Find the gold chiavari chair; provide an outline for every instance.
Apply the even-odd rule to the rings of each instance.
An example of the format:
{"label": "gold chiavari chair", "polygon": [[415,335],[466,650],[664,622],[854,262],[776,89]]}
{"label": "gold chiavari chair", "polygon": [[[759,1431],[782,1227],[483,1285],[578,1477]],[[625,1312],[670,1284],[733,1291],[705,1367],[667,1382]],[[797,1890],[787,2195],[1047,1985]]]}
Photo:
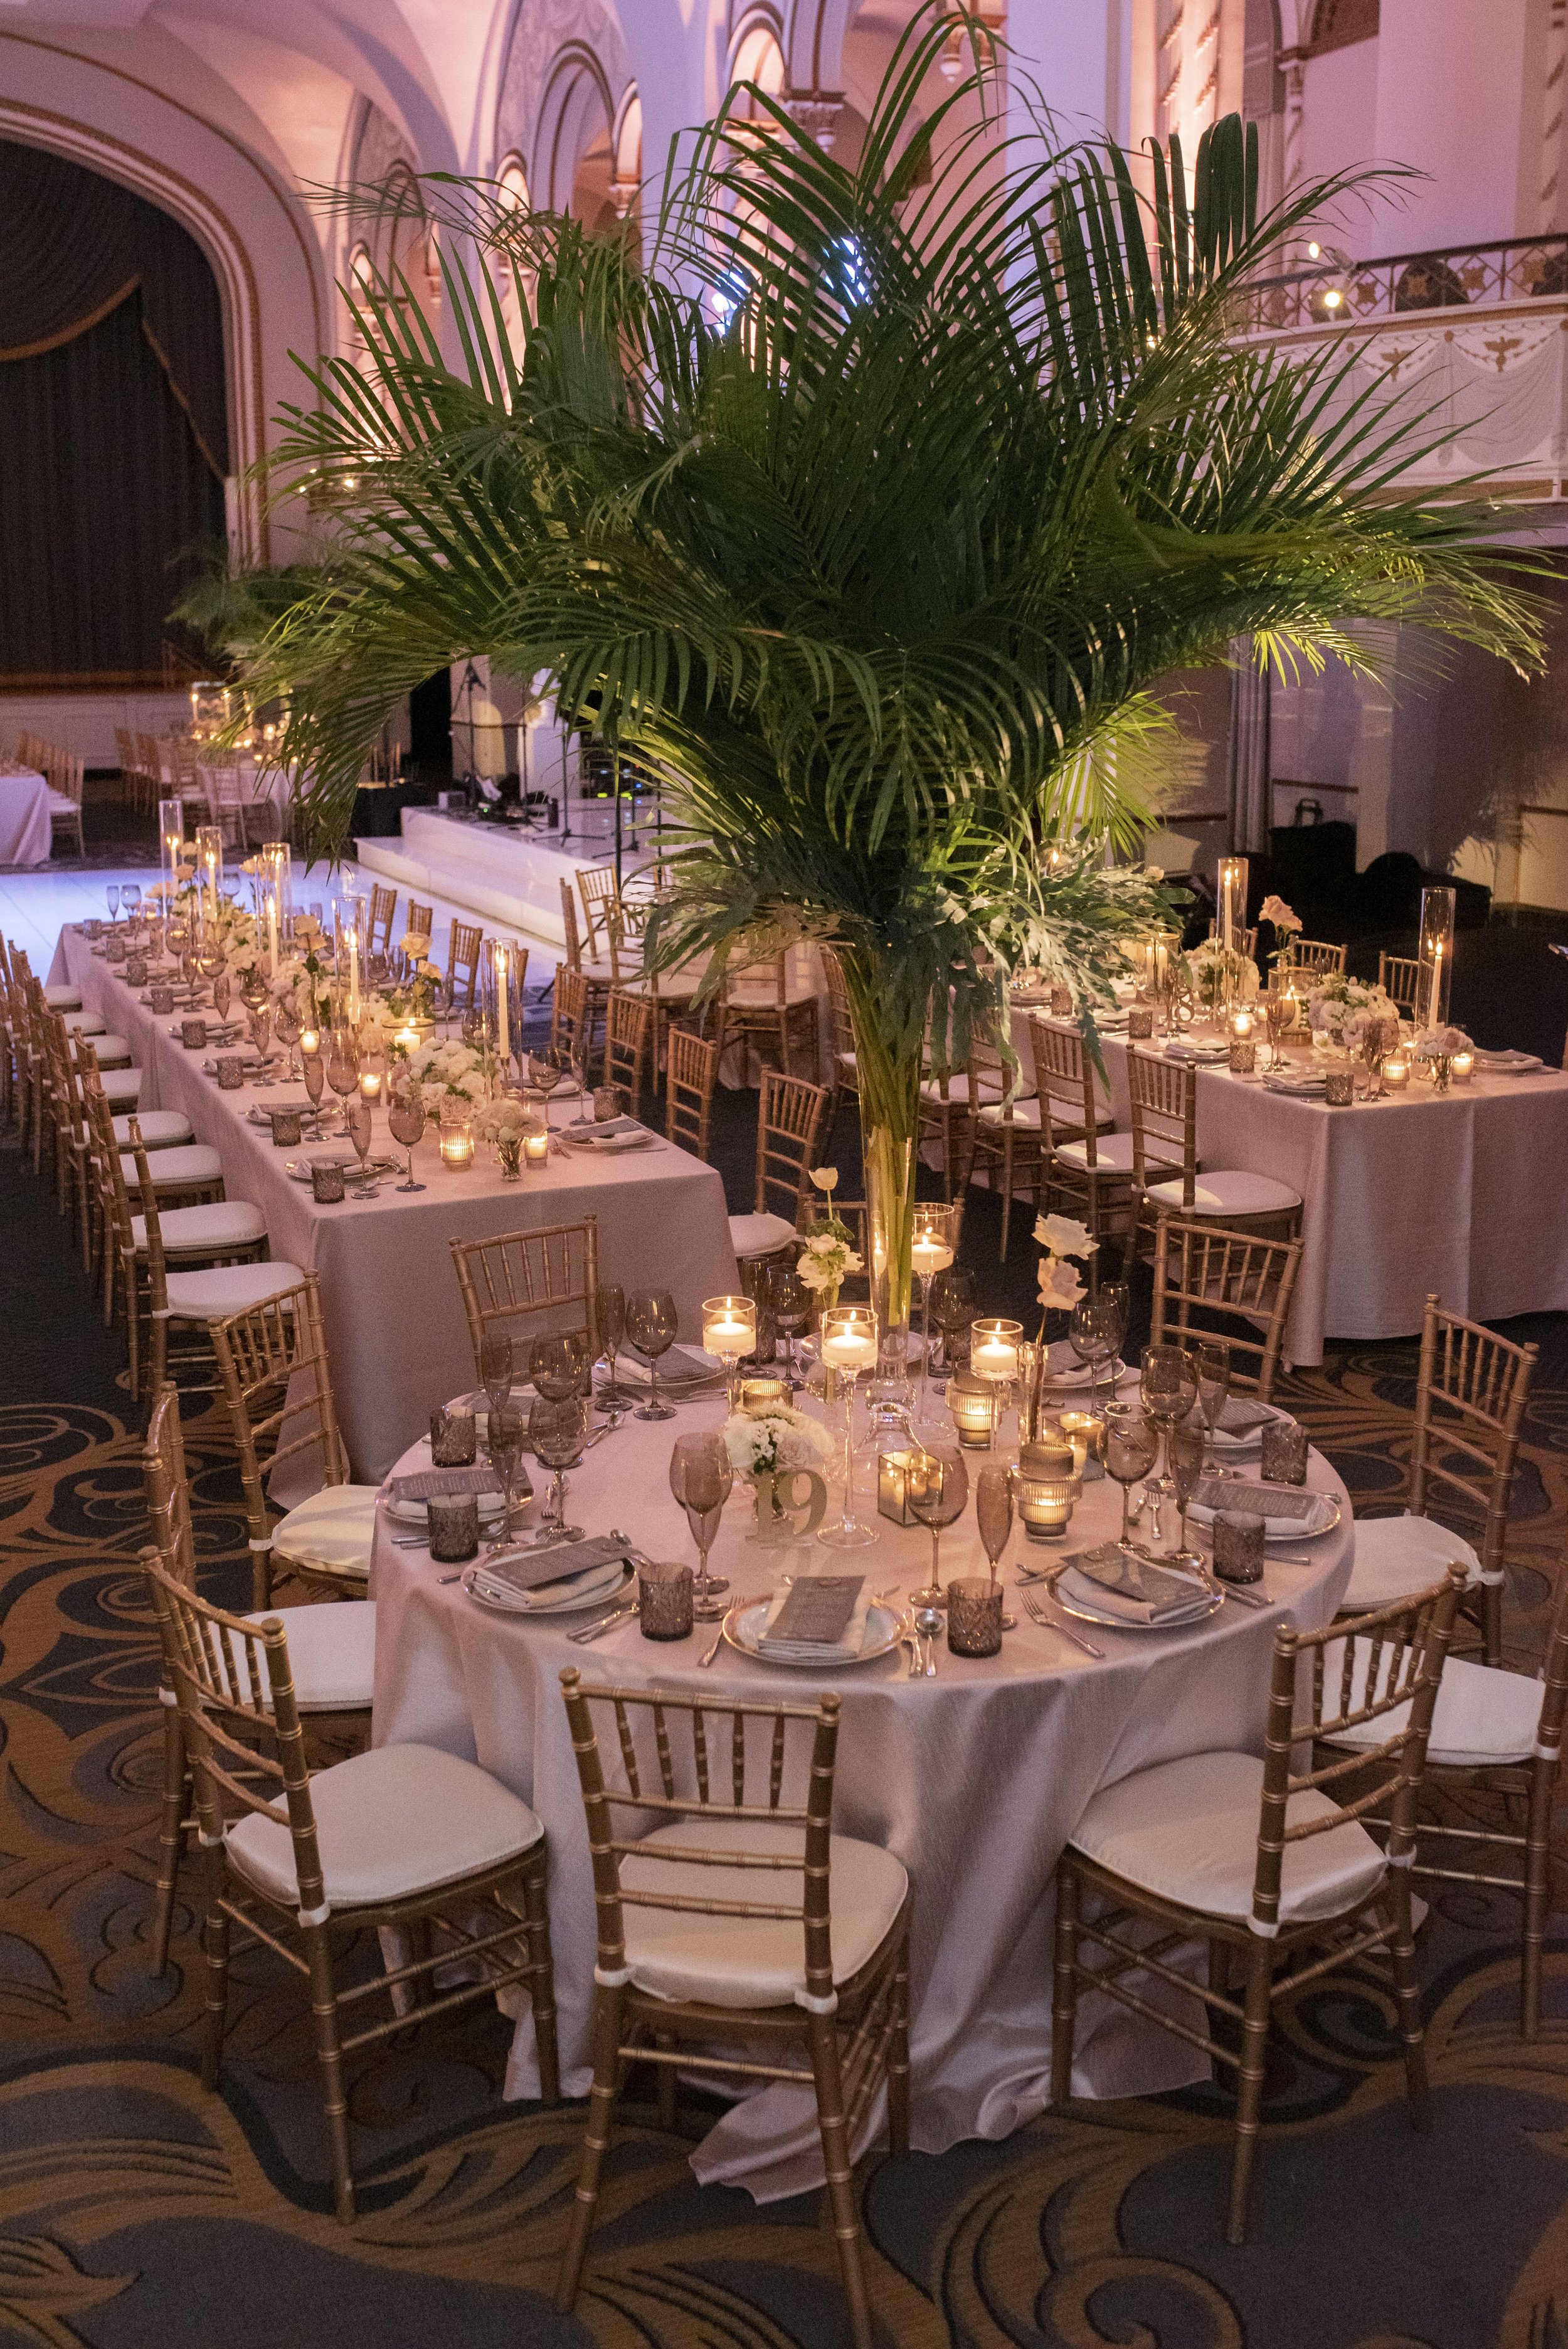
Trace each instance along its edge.
{"label": "gold chiavari chair", "polygon": [[[209,1324],[209,1333],[241,1472],[248,1518],[255,1608],[270,1604],[275,1571],[348,1601],[363,1600],[368,1584],[378,1486],[354,1484],[336,1414],[316,1274],[312,1270],[294,1285]],[[321,1488],[277,1519],[271,1512],[263,1485],[291,1460],[306,1464]]]}
{"label": "gold chiavari chair", "polygon": [[[1357,1518],[1355,1560],[1341,1607],[1346,1615],[1388,1604],[1430,1576],[1436,1564],[1460,1556],[1467,1567],[1466,1611],[1479,1606],[1484,1660],[1491,1667],[1501,1664],[1501,1606],[1510,1506],[1522,1422],[1539,1348],[1516,1344],[1466,1319],[1444,1311],[1436,1294],[1428,1296],[1424,1311],[1410,1459],[1408,1508],[1403,1516]],[[1480,1550],[1428,1511],[1439,1506],[1480,1534]]]}
{"label": "gold chiavari chair", "polygon": [[831,1100],[828,1123],[829,1134],[834,1131],[841,1102],[845,1093],[859,1100],[859,1073],[849,993],[840,956],[831,948],[824,946],[820,951],[824,981]]}
{"label": "gold chiavari chair", "polygon": [[1133,1134],[1113,1131],[1113,1116],[1078,1030],[1030,1013],[1026,1025],[1042,1120],[1042,1145],[1046,1166],[1046,1205],[1080,1212],[1091,1233],[1102,1239],[1125,1229],[1130,1214]]}
{"label": "gold chiavari chair", "polygon": [[1253,1392],[1263,1403],[1271,1402],[1283,1340],[1304,1247],[1302,1240],[1274,1241],[1207,1224],[1184,1222],[1161,1215],[1157,1226],[1150,1343],[1159,1345],[1172,1337],[1181,1343],[1210,1336],[1224,1339],[1231,1350],[1233,1390]]}
{"label": "gold chiavari chair", "polygon": [[669,1030],[665,1075],[666,1137],[707,1163],[708,1159],[712,1105],[718,1075],[719,1050],[717,1043],[676,1025]]}
{"label": "gold chiavari chair", "polygon": [[84,760],[79,756],[61,751],[54,755],[48,772],[48,802],[52,833],[63,832],[74,836],[77,855],[85,857],[85,841],[83,832],[83,804],[85,787]]}
{"label": "gold chiavari chair", "polygon": [[1128,1068],[1133,1143],[1133,1186],[1139,1216],[1154,1222],[1162,1212],[1188,1219],[1219,1219],[1231,1228],[1291,1239],[1299,1236],[1303,1212],[1301,1195],[1278,1179],[1242,1170],[1203,1170],[1200,1179],[1196,1136],[1198,1071],[1194,1063],[1175,1061],[1130,1046]]}
{"label": "gold chiavari chair", "polygon": [[751,1259],[777,1253],[797,1241],[811,1169],[819,1161],[830,1098],[827,1089],[772,1070],[763,1070],[760,1086],[756,1151],[754,1213],[728,1217],[731,1240],[738,1259]]}
{"label": "gold chiavari chair", "polygon": [[1344,974],[1347,950],[1346,945],[1306,939],[1295,936],[1291,941],[1285,959],[1285,968],[1299,973]]}
{"label": "gold chiavari chair", "polygon": [[120,773],[122,797],[139,812],[144,811],[147,798],[146,781],[130,731],[123,727],[116,727],[114,730]]}
{"label": "gold chiavari chair", "polygon": [[[1080,1983],[1191,2043],[1240,2076],[1226,2240],[1244,2241],[1273,2007],[1307,1981],[1387,1951],[1413,2123],[1425,2131],[1431,2124],[1410,1906],[1410,1866],[1427,1742],[1461,1580],[1458,1570],[1365,1623],[1372,1670],[1356,1673],[1351,1643],[1331,1627],[1304,1634],[1286,1622],[1276,1630],[1264,1757],[1233,1752],[1201,1753],[1137,1772],[1093,1795],[1057,1869],[1052,2096],[1059,2106],[1068,2103]],[[1241,2052],[1181,2021],[1125,1985],[1131,1972],[1147,1972],[1240,2026]],[[1313,1746],[1377,1723],[1365,1749],[1319,1764]],[[1172,1952],[1207,1942],[1210,1979],[1202,1984],[1167,1962]],[[1359,1822],[1379,1806],[1389,1824],[1386,1848]],[[1227,1992],[1232,1952],[1245,1977],[1241,2002]],[[1083,1916],[1086,1890],[1111,1913]],[[1150,1943],[1140,1929],[1146,1920],[1166,1930]],[[1079,1955],[1084,1941],[1102,1953],[1096,1964]],[[1315,1765],[1293,1769],[1297,1748]],[[1280,1971],[1299,1951],[1305,1961]]]}
{"label": "gold chiavari chair", "polygon": [[481,926],[464,924],[454,920],[450,928],[447,978],[448,990],[453,1009],[472,1009],[475,1003],[482,938]]}
{"label": "gold chiavari chair", "polygon": [[631,1115],[640,1116],[644,1065],[649,1054],[654,1007],[650,999],[615,989],[608,997],[603,1066],[605,1081],[624,1088],[628,1094]]}
{"label": "gold chiavari chair", "polygon": [[575,878],[582,907],[587,951],[591,957],[608,950],[610,938],[620,929],[621,894],[614,866],[579,867]]}
{"label": "gold chiavari chair", "polygon": [[18,1117],[20,1095],[17,1034],[20,1019],[13,999],[17,985],[13,968],[11,942],[0,932],[0,1127],[8,1128]]}
{"label": "gold chiavari chair", "polygon": [[588,983],[582,973],[558,964],[552,997],[551,1049],[571,1053],[586,1072],[590,1042],[590,1029]]}
{"label": "gold chiavari chair", "polygon": [[619,958],[607,955],[602,958],[584,953],[572,883],[563,878],[560,884],[567,968],[583,980],[587,1023],[583,1031],[584,1067],[603,1016],[610,992],[620,984]]}
{"label": "gold chiavari chair", "polygon": [[1413,1020],[1417,1016],[1419,996],[1420,964],[1418,958],[1397,957],[1379,951],[1378,983],[1400,1012]]}
{"label": "gold chiavari chair", "polygon": [[[418,1744],[377,1746],[314,1774],[309,1771],[284,1621],[274,1616],[261,1623],[214,1608],[168,1573],[151,1548],[141,1554],[191,1763],[202,1858],[206,2023],[202,2085],[217,2087],[225,2031],[232,1924],[269,1949],[308,1984],[339,2220],[351,2224],[356,2213],[343,2058],[425,2021],[524,1982],[530,1986],[545,2102],[560,2100],[543,1826],[531,1810],[476,1764]],[[412,1959],[344,1988],[337,1980],[336,1950],[392,1930],[407,1932]],[[390,2016],[345,2033],[343,2023],[382,1994],[393,2002]],[[455,1965],[479,1973],[434,1996],[436,1971]],[[400,2011],[399,1991],[407,1991],[413,2012]]]}
{"label": "gold chiavari chair", "polygon": [[[1006,1261],[1015,1192],[1021,1182],[1029,1185],[1037,1215],[1041,1210],[1046,1175],[1042,1105],[1038,1097],[1024,1089],[1026,1081],[1005,1063],[994,1044],[976,1040],[970,1053],[967,1113],[970,1180],[977,1167],[984,1167],[994,1188],[1000,1188],[1002,1206],[999,1257]],[[1002,1098],[989,1102],[983,1096],[995,1086],[1002,1089]],[[1016,1093],[1006,1090],[1014,1081],[1021,1087]]]}
{"label": "gold chiavari chair", "polygon": [[410,897],[407,913],[407,932],[428,939],[432,938],[434,926],[434,911],[432,906],[424,905]]}
{"label": "gold chiavari chair", "polygon": [[594,1360],[599,1352],[593,1299],[598,1282],[597,1217],[592,1215],[577,1222],[477,1241],[449,1241],[478,1371],[482,1340],[492,1334],[521,1339],[577,1330],[586,1334]]}
{"label": "gold chiavari chair", "polygon": [[819,1071],[818,996],[799,950],[790,948],[736,970],[726,967],[716,993],[721,1053],[737,1043],[747,1059],[754,1049],[765,1068],[769,1051],[778,1053],[778,1065],[786,1075],[792,1074],[792,1052],[808,1058],[814,1076]]}
{"label": "gold chiavari chair", "polygon": [[[347,1733],[368,1738],[374,1673],[375,1606],[347,1601],[294,1608],[289,1613],[296,1699],[303,1715],[340,1740]],[[166,1383],[155,1399],[142,1456],[143,1488],[160,1567],[170,1578],[193,1592],[197,1575],[195,1542],[177,1390]],[[160,1975],[166,1966],[177,1885],[189,1827],[190,1773],[177,1702],[171,1686],[162,1689],[164,1746],[152,1971]]]}
{"label": "gold chiavari chair", "polygon": [[387,957],[391,951],[397,895],[397,887],[376,884],[372,886],[367,930],[367,953]]}
{"label": "gold chiavari chair", "polygon": [[[576,2193],[557,2282],[557,2310],[572,2312],[586,2260],[624,2067],[632,2059],[658,2065],[664,2121],[673,2126],[675,2070],[723,2072],[723,2056],[702,2051],[702,2041],[748,2044],[766,2058],[739,2065],[749,2076],[810,2085],[854,2349],[872,2349],[872,2333],[852,2168],[855,2140],[884,2081],[892,2155],[905,2155],[909,2140],[909,1877],[892,1852],[830,1831],[841,1699],[825,1692],[814,1706],[725,1702],[722,1706],[668,1691],[591,1687],[571,1668],[561,1674],[587,1819],[598,1925],[593,2024],[594,2074]],[[594,1715],[613,1715],[614,1737],[599,1744]],[[810,1759],[790,1752],[810,1731]]]}

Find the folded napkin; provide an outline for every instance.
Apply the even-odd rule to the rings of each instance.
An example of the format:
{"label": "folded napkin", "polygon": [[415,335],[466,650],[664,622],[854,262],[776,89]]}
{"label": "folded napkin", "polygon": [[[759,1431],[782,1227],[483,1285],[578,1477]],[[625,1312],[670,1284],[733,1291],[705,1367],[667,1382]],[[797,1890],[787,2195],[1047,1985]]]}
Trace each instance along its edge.
{"label": "folded napkin", "polygon": [[[672,1346],[658,1360],[660,1386],[721,1380],[725,1375],[725,1367],[718,1358],[697,1349]],[[629,1350],[616,1355],[616,1376],[634,1383],[647,1382],[650,1377],[649,1365]]]}
{"label": "folded napkin", "polygon": [[859,1656],[864,1647],[871,1595],[865,1577],[807,1575],[773,1595],[758,1641],[760,1651],[769,1657],[806,1663],[836,1661]]}
{"label": "folded napkin", "polygon": [[1540,1057],[1518,1050],[1477,1050],[1474,1055],[1476,1068],[1481,1071],[1503,1073],[1522,1073],[1542,1068],[1544,1064]]}
{"label": "folded napkin", "polygon": [[1212,1594],[1195,1587],[1192,1579],[1131,1556],[1109,1542],[1094,1549],[1075,1553],[1067,1559],[1057,1587],[1081,1603],[1131,1622],[1152,1624],[1191,1620],[1210,1611]]}
{"label": "folded napkin", "polygon": [[1170,1059],[1191,1061],[1201,1062],[1217,1062],[1228,1060],[1229,1050],[1228,1043],[1199,1044],[1178,1039],[1169,1040],[1165,1047],[1165,1056]]}
{"label": "folded napkin", "polygon": [[628,1114],[603,1121],[595,1121],[588,1130],[596,1137],[645,1130],[640,1120]]}
{"label": "folded napkin", "polygon": [[603,1537],[542,1549],[517,1547],[487,1556],[474,1568],[473,1581],[486,1596],[497,1597],[523,1612],[545,1612],[580,1605],[617,1588],[624,1578],[627,1545]]}
{"label": "folded napkin", "polygon": [[391,1498],[397,1502],[427,1502],[430,1497],[467,1494],[500,1494],[500,1482],[493,1470],[485,1464],[423,1470],[391,1479]]}
{"label": "folded napkin", "polygon": [[1282,1071],[1265,1076],[1263,1081],[1264,1089],[1282,1093],[1304,1096],[1318,1094],[1326,1090],[1326,1078],[1322,1073],[1314,1071],[1300,1072]]}
{"label": "folded napkin", "polygon": [[1235,1477],[1222,1479],[1210,1476],[1201,1478],[1192,1495],[1193,1506],[1205,1510],[1262,1515],[1265,1519],[1286,1520],[1305,1526],[1320,1518],[1328,1502],[1328,1496],[1309,1487],[1246,1483]]}
{"label": "folded napkin", "polygon": [[1226,1400],[1217,1421],[1217,1429],[1226,1434],[1235,1436],[1250,1434],[1269,1423],[1275,1416],[1269,1408],[1243,1397],[1233,1397]]}

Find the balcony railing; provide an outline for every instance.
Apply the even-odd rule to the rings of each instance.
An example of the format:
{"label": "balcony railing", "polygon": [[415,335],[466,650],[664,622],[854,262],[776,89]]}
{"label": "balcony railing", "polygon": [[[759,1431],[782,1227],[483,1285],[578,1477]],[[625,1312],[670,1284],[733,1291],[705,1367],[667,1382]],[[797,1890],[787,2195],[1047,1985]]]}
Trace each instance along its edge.
{"label": "balcony railing", "polygon": [[1397,255],[1360,264],[1324,263],[1299,273],[1259,282],[1241,301],[1239,332],[1274,333],[1361,323],[1455,307],[1519,303],[1568,296],[1568,233]]}

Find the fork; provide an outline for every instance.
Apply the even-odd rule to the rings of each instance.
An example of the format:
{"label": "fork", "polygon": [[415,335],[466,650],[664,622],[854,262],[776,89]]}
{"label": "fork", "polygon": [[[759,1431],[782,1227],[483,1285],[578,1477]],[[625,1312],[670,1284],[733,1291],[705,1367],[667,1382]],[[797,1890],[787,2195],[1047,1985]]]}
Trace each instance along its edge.
{"label": "fork", "polygon": [[1105,1651],[1047,1613],[1042,1602],[1028,1589],[1021,1593],[1025,1609],[1036,1623],[1067,1640],[1093,1659],[1103,1660]]}

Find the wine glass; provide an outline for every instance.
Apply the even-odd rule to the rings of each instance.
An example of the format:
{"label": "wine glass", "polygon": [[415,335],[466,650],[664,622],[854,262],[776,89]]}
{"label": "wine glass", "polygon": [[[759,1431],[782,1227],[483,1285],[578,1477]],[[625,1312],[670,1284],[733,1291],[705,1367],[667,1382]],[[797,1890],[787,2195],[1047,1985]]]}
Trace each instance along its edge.
{"label": "wine glass", "polygon": [[520,1410],[510,1407],[490,1411],[487,1442],[490,1462],[501,1485],[502,1509],[498,1532],[487,1546],[491,1553],[506,1546],[510,1538],[513,1487],[521,1453],[524,1431],[523,1415]]}
{"label": "wine glass", "polygon": [[1207,1435],[1204,1425],[1187,1419],[1171,1427],[1168,1436],[1168,1453],[1171,1475],[1180,1517],[1178,1547],[1171,1561],[1173,1565],[1202,1568],[1201,1555],[1190,1547],[1187,1530],[1188,1508],[1202,1471]]}
{"label": "wine glass", "polygon": [[247,1030],[251,1040],[257,1048],[258,1057],[253,1081],[258,1087],[270,1085],[273,1081],[269,1070],[268,1054],[272,1023],[270,1011],[265,1007],[250,1009],[247,1016]]}
{"label": "wine glass", "polygon": [[[1165,1343],[1145,1347],[1141,1358],[1140,1397],[1144,1413],[1162,1433],[1190,1413],[1197,1400],[1197,1373],[1192,1359],[1182,1347]],[[1173,1490],[1167,1468],[1150,1480],[1147,1490],[1161,1501]]]}
{"label": "wine glass", "polygon": [[699,1570],[693,1610],[696,1619],[715,1620],[726,1612],[717,1595],[728,1589],[727,1579],[708,1574],[708,1556],[720,1526],[723,1507],[733,1486],[733,1469],[723,1437],[716,1433],[681,1435],[672,1447],[669,1473],[671,1493],[686,1512],[692,1537],[699,1553]]}
{"label": "wine glass", "polygon": [[111,924],[117,920],[120,900],[120,889],[119,885],[106,885],[106,895]]}
{"label": "wine glass", "polygon": [[530,1361],[530,1375],[537,1394],[555,1403],[582,1396],[590,1368],[589,1342],[584,1331],[571,1331],[543,1334],[532,1341]]}
{"label": "wine glass", "polygon": [[139,920],[142,894],[139,885],[132,883],[121,885],[121,904],[127,914],[130,924],[134,926]]}
{"label": "wine glass", "polygon": [[588,1428],[588,1406],[578,1393],[557,1400],[537,1392],[529,1417],[529,1433],[539,1462],[552,1471],[552,1481],[542,1521],[534,1537],[536,1545],[546,1546],[583,1539],[583,1529],[565,1522],[566,1470],[580,1464]]}
{"label": "wine glass", "polygon": [[815,1302],[810,1289],[793,1267],[781,1258],[768,1273],[768,1299],[777,1331],[786,1339],[785,1373],[790,1392],[798,1392],[801,1386],[795,1341],[810,1325]]}
{"label": "wine glass", "polygon": [[[387,1124],[393,1138],[405,1148],[407,1158],[406,1179],[395,1187],[400,1192],[421,1192],[427,1187],[413,1177],[412,1149],[422,1139],[426,1120],[422,1098],[417,1084],[405,1091],[395,1091],[389,1097],[387,1108]],[[319,1054],[304,1056],[307,1090],[309,1085],[309,1071],[314,1059],[319,1069]]]}
{"label": "wine glass", "polygon": [[220,1021],[226,1021],[232,993],[232,978],[226,963],[212,978],[212,992],[213,1007]]}
{"label": "wine glass", "polygon": [[498,1413],[506,1407],[510,1398],[514,1364],[514,1341],[509,1335],[492,1334],[480,1339],[478,1367],[491,1414]]}
{"label": "wine glass", "polygon": [[334,1030],[326,1055],[325,1071],[327,1084],[344,1102],[358,1092],[359,1066],[357,1054],[351,1033],[342,1030]]}
{"label": "wine glass", "polygon": [[906,1476],[906,1499],[913,1515],[932,1533],[933,1549],[929,1585],[911,1594],[916,1608],[945,1608],[948,1599],[940,1576],[940,1540],[942,1530],[960,1518],[968,1497],[969,1483],[967,1466],[960,1449],[944,1446],[913,1453]]}
{"label": "wine glass", "polygon": [[1105,1464],[1108,1474],[1122,1487],[1122,1517],[1118,1547],[1130,1553],[1133,1549],[1130,1527],[1130,1486],[1150,1473],[1159,1454],[1158,1432],[1135,1405],[1113,1402],[1105,1410]]}
{"label": "wine glass", "polygon": [[[320,1107],[325,1082],[325,1064],[324,1056],[318,1046],[315,1050],[305,1051],[302,1056],[302,1071],[304,1088],[312,1108],[314,1131],[318,1139],[323,1132]],[[411,1185],[422,1189],[424,1185]],[[421,1131],[423,1114],[421,1106]],[[400,1132],[397,1138],[404,1138]]]}
{"label": "wine glass", "polygon": [[977,1311],[978,1299],[975,1276],[968,1268],[954,1265],[935,1274],[931,1281],[928,1309],[930,1317],[936,1324],[942,1339],[942,1357],[931,1383],[939,1393],[944,1391],[952,1368],[954,1342],[972,1325]]}
{"label": "wine glass", "polygon": [[1229,1393],[1232,1371],[1230,1341],[1209,1338],[1197,1342],[1193,1357],[1198,1384],[1198,1404],[1206,1435],[1205,1471],[1223,1474],[1213,1439]]}
{"label": "wine glass", "polygon": [[353,1195],[362,1200],[378,1196],[378,1185],[371,1182],[366,1173],[366,1163],[373,1133],[373,1115],[371,1103],[356,1092],[346,1104],[346,1129],[359,1161],[358,1180]]}
{"label": "wine glass", "polygon": [[1125,1334],[1128,1310],[1128,1293],[1124,1285],[1108,1282],[1096,1287],[1072,1309],[1068,1336],[1073,1350],[1090,1371],[1089,1406],[1092,1413],[1098,1405],[1098,1379],[1100,1367],[1114,1361]]}
{"label": "wine glass", "polygon": [[618,1385],[615,1376],[615,1355],[625,1337],[626,1308],[624,1288],[619,1284],[600,1283],[595,1289],[595,1323],[607,1368],[607,1379],[599,1391],[599,1401],[613,1410],[624,1405],[630,1399],[628,1392]]}
{"label": "wine glass", "polygon": [[645,1421],[669,1420],[675,1413],[659,1401],[657,1383],[657,1361],[674,1341],[679,1325],[673,1298],[667,1290],[634,1291],[626,1302],[625,1333],[633,1347],[650,1361],[650,1383],[647,1400],[636,1407],[633,1416]]}
{"label": "wine glass", "polygon": [[273,1012],[273,1032],[278,1041],[285,1047],[287,1056],[284,1081],[293,1081],[295,1077],[295,1050],[302,1030],[296,1009],[285,997],[277,1002]]}

